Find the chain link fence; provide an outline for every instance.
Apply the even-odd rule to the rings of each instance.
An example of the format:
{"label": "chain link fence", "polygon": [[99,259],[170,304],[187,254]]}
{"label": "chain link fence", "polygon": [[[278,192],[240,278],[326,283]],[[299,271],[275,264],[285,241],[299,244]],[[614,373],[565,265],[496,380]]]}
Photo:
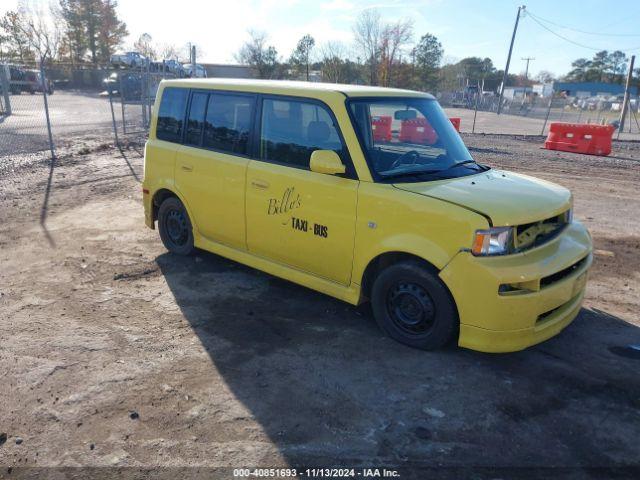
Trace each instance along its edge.
{"label": "chain link fence", "polygon": [[[542,98],[537,95],[503,100],[501,115],[497,115],[498,103],[497,95],[486,93],[482,94],[476,93],[467,94],[460,92],[442,92],[437,97],[450,116],[462,117],[462,131],[475,133],[500,134],[547,135],[550,122],[560,122],[601,124],[611,124],[618,125],[623,101],[618,96],[570,97],[554,96],[550,98]],[[640,140],[640,116],[638,110],[638,98],[631,99],[622,131],[614,133],[614,138],[633,140]]]}
{"label": "chain link fence", "polygon": [[[0,173],[24,162],[77,152],[81,153],[115,143],[123,149],[131,145],[141,146],[146,139],[155,98],[161,80],[180,76],[165,68],[164,64],[139,66],[135,68],[93,67],[89,68],[66,64],[57,64],[41,69],[34,65],[0,65]],[[550,122],[600,123],[616,123],[620,116],[621,100],[617,97],[565,98],[561,97],[545,98],[534,96],[504,100],[501,115],[497,115],[497,96],[490,94],[443,93],[436,95],[450,117],[461,117],[461,131],[491,134],[546,135]],[[622,133],[615,132],[614,137],[626,140],[640,140],[638,98],[633,98]]]}
{"label": "chain link fence", "polygon": [[175,74],[168,71],[153,71],[147,66],[136,68],[80,68],[69,65],[56,65],[45,68],[38,68],[34,65],[18,66],[0,64],[0,171],[16,169],[21,164],[71,153],[85,153],[115,143],[121,148],[133,143],[142,144],[146,139],[153,106],[160,81],[166,78],[176,78]]}

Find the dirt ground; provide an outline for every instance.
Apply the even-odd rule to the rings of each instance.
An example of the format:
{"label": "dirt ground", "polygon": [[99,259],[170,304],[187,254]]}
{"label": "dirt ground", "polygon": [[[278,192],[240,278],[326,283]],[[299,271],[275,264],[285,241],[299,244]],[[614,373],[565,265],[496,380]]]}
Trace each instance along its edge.
{"label": "dirt ground", "polygon": [[584,309],[576,321],[559,336],[524,352],[494,356],[456,348],[435,352],[417,351],[395,343],[378,330],[367,306],[357,308],[205,252],[186,259],[166,254],[156,232],[144,227],[141,199],[142,160],[137,149],[116,150],[97,144],[50,163],[38,161],[4,170],[0,182],[0,478],[51,477],[108,478],[114,469],[74,470],[79,467],[136,467],[140,477],[231,478],[229,467],[306,466],[320,467],[337,465],[398,468],[404,478],[637,478],[640,473],[640,361],[626,345],[640,343],[640,143],[618,143],[608,159],[540,150],[541,138],[463,135],[475,158],[489,165],[534,175],[568,186],[575,194],[575,217],[589,226],[597,250]]}

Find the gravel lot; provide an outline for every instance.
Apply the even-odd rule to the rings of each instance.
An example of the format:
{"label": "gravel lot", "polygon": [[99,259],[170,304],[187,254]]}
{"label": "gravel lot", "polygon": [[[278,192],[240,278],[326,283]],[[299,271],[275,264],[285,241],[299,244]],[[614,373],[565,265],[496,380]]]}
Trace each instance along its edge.
{"label": "gravel lot", "polygon": [[[378,330],[367,307],[357,308],[204,252],[186,260],[166,254],[156,233],[144,227],[141,200],[142,159],[134,149],[115,151],[100,143],[83,142],[83,155],[76,150],[54,162],[23,162],[0,175],[0,388],[0,479],[53,474],[23,467],[134,467],[142,469],[138,478],[155,478],[154,469],[166,467],[336,466],[400,467],[404,478],[635,478],[640,475],[640,362],[625,345],[640,344],[640,143],[616,143],[611,158],[599,158],[540,150],[541,138],[463,135],[478,161],[555,181],[574,190],[576,218],[588,224],[597,250],[584,309],[576,321],[556,338],[520,353],[493,356],[455,348],[436,352],[416,351],[395,343]],[[229,471],[161,470],[167,478],[230,478]],[[114,469],[91,470],[94,478],[115,478]]]}

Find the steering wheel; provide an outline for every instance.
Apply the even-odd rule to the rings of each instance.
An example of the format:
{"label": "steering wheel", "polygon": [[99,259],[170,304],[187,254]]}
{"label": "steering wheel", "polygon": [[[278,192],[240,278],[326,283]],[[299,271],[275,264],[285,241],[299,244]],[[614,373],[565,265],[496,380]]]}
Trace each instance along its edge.
{"label": "steering wheel", "polygon": [[[411,150],[406,152],[398,157],[392,164],[390,168],[391,170],[396,168],[401,165],[406,163],[415,164],[418,159],[419,159],[420,155],[416,150]],[[414,159],[410,162],[406,162],[405,160],[410,158]]]}

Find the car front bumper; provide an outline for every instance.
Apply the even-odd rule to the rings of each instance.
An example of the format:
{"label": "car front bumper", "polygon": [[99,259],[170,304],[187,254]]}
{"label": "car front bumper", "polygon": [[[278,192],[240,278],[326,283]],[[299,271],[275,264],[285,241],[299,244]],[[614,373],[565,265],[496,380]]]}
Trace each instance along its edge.
{"label": "car front bumper", "polygon": [[557,334],[578,315],[585,294],[587,273],[592,261],[592,248],[591,239],[586,229],[578,222],[573,222],[557,237],[549,243],[520,254],[491,257],[475,257],[468,252],[459,252],[439,274],[451,292],[457,305],[460,322],[459,346],[485,352],[508,352],[520,350],[543,341]]}

